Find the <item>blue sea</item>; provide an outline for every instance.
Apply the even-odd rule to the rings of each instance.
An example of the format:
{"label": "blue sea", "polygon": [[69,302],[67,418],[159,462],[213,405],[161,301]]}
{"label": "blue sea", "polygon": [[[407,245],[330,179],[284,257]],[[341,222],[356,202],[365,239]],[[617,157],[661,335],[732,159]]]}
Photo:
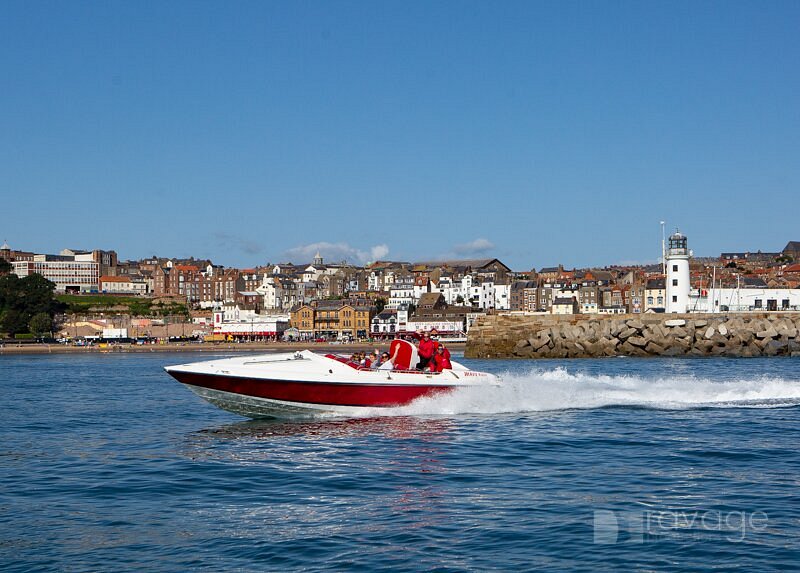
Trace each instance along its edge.
{"label": "blue sea", "polygon": [[797,571],[800,554],[800,359],[616,359],[565,361],[463,361],[471,366],[503,375],[502,387],[467,391],[356,419],[325,418],[293,422],[245,420],[207,404],[162,372],[165,365],[204,359],[210,355],[147,354],[2,356],[0,364],[0,571],[13,571],[585,571]]}

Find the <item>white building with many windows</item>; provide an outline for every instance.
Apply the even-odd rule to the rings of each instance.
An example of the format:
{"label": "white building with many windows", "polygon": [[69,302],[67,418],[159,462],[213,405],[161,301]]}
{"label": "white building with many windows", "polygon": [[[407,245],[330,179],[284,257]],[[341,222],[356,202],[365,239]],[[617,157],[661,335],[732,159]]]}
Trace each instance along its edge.
{"label": "white building with many windows", "polygon": [[99,288],[101,293],[116,294],[129,294],[144,295],[149,292],[148,285],[145,279],[141,278],[136,278],[128,276],[102,276],[99,280]]}
{"label": "white building with many windows", "polygon": [[495,297],[494,293],[495,287],[494,283],[489,281],[472,281],[468,291],[468,300],[472,307],[486,310],[494,308],[495,301]]}
{"label": "white building with many windows", "polygon": [[12,263],[14,273],[21,277],[38,274],[55,283],[55,292],[97,292],[99,288],[99,264],[93,260],[91,253],[71,256],[63,255],[34,255],[33,261],[16,261]]}
{"label": "white building with many windows", "polygon": [[373,317],[370,329],[370,331],[373,337],[379,337],[390,338],[394,336],[398,330],[397,310],[391,310],[387,308],[380,313]]}
{"label": "white building with many windows", "polygon": [[749,312],[796,311],[800,310],[800,289],[741,288],[719,288],[707,290],[692,289],[689,296],[688,312],[713,312],[717,313],[734,312]]}
{"label": "white building with many windows", "polygon": [[392,287],[390,290],[390,296],[387,305],[388,308],[396,309],[401,305],[415,304],[417,299],[414,296],[414,289],[413,285],[405,285]]}
{"label": "white building with many windows", "polygon": [[494,308],[498,310],[510,310],[510,284],[495,284],[493,289],[494,291]]}

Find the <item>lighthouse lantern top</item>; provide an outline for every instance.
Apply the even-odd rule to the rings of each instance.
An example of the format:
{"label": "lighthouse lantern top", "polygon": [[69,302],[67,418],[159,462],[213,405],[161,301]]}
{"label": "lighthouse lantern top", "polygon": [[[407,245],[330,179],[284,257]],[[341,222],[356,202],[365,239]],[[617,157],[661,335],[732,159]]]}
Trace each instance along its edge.
{"label": "lighthouse lantern top", "polygon": [[669,237],[669,250],[670,254],[680,255],[684,255],[688,254],[687,241],[687,237],[681,233],[677,229],[674,234]]}

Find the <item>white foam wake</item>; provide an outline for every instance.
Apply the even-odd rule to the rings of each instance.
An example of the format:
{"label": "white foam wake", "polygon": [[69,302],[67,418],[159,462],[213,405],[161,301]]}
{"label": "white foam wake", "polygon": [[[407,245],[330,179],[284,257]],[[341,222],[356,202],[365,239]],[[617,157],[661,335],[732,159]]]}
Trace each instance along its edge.
{"label": "white foam wake", "polygon": [[562,368],[550,370],[534,370],[525,374],[504,374],[502,385],[498,387],[466,388],[446,395],[418,400],[409,406],[395,409],[374,411],[368,415],[442,415],[472,413],[508,413],[600,408],[614,406],[622,406],[667,409],[679,409],[713,407],[787,407],[800,405],[800,381],[767,377],[751,379],[721,381],[687,376],[679,377],[647,378],[623,375],[617,376],[571,373]]}

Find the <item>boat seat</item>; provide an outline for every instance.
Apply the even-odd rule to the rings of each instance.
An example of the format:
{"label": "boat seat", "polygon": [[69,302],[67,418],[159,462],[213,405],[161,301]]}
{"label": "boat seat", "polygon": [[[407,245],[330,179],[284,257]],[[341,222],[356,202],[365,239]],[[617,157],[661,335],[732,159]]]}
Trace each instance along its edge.
{"label": "boat seat", "polygon": [[330,354],[323,355],[327,358],[335,360],[343,364],[345,364],[355,369],[366,369],[366,368],[354,363],[347,359],[343,357],[338,356],[328,353]]}

